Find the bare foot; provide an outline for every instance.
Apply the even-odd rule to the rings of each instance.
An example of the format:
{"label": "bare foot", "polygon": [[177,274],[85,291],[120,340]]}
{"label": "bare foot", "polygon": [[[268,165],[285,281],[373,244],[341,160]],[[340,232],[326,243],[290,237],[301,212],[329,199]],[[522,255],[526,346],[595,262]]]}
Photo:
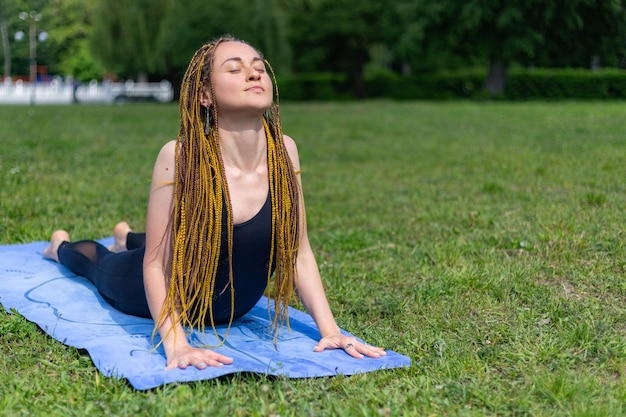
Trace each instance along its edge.
{"label": "bare foot", "polygon": [[52,234],[49,246],[45,249],[44,249],[43,253],[44,257],[55,261],[59,263],[58,253],[58,249],[61,243],[65,241],[70,241],[70,237],[68,233],[64,230],[57,230]]}
{"label": "bare foot", "polygon": [[113,235],[114,233],[114,243],[108,249],[113,252],[122,252],[127,250],[126,243],[128,233],[132,231],[132,230],[127,222],[119,222],[114,228]]}

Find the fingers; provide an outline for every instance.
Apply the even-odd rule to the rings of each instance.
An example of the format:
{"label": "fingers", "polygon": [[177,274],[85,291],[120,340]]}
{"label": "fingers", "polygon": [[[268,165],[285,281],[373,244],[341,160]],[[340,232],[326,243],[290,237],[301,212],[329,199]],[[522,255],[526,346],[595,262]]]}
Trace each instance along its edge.
{"label": "fingers", "polygon": [[356,345],[352,343],[347,343],[343,348],[345,352],[351,356],[356,358],[361,359],[365,356],[364,355],[360,353]]}
{"label": "fingers", "polygon": [[196,349],[192,354],[185,354],[177,356],[170,361],[168,363],[166,370],[177,369],[175,368],[185,369],[188,367],[194,367],[201,370],[210,367],[222,367],[233,362],[232,358],[207,350]]}
{"label": "fingers", "polygon": [[331,340],[323,339],[314,347],[314,352],[320,352],[326,349],[343,349],[348,355],[360,359],[366,357],[376,358],[387,355],[384,349],[359,342],[354,338],[348,338],[332,339]]}
{"label": "fingers", "polygon": [[333,338],[326,337],[326,338],[321,339],[318,343],[314,348],[315,353],[316,352],[321,352],[327,349],[341,349],[343,345],[342,345],[340,340],[337,340]]}
{"label": "fingers", "polygon": [[350,355],[357,358],[362,358],[365,356],[376,358],[387,355],[384,349],[357,342],[358,343],[349,343],[344,346],[344,351]]}

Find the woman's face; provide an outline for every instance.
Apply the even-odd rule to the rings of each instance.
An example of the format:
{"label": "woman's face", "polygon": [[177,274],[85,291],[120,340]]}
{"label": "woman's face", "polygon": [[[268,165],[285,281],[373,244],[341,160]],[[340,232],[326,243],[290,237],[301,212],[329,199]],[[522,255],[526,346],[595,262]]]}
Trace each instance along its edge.
{"label": "woman's face", "polygon": [[[245,113],[261,115],[272,105],[273,93],[272,83],[265,66],[264,61],[255,49],[244,43],[229,41],[219,44],[214,53],[213,67],[211,80],[218,111],[220,117],[226,116],[230,113]],[[202,104],[212,104],[207,96],[208,103]]]}

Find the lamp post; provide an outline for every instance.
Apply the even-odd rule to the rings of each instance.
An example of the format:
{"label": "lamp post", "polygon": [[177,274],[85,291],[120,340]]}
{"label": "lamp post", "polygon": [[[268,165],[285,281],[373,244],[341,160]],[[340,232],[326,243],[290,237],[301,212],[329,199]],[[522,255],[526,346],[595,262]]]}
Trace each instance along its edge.
{"label": "lamp post", "polygon": [[19,13],[19,18],[23,20],[29,20],[29,37],[30,59],[30,83],[36,83],[37,74],[36,41],[36,23],[41,20],[42,16],[41,14],[34,11],[29,12],[31,13],[23,12]]}

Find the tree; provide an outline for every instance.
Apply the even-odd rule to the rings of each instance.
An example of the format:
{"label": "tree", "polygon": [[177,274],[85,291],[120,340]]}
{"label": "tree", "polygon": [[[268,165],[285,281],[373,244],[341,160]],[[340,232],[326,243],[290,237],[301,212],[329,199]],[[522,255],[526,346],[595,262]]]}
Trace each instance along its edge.
{"label": "tree", "polygon": [[162,59],[160,63],[160,71],[166,73],[169,80],[177,87],[184,71],[195,51],[204,43],[225,34],[244,40],[261,50],[277,71],[287,71],[290,65],[290,53],[287,35],[286,13],[277,0],[213,0],[208,8],[206,0],[188,0],[183,4],[175,0],[170,0],[159,36],[157,50]]}
{"label": "tree", "polygon": [[204,43],[223,34],[230,34],[245,40],[265,51],[266,56],[288,63],[289,51],[287,42],[285,16],[277,0],[214,0],[210,2],[203,0],[190,0],[183,2],[175,0],[138,0],[131,2],[124,0],[95,0],[96,4],[91,46],[108,70],[122,77],[141,76],[141,78],[153,77],[166,77],[177,86],[184,70],[195,51]]}
{"label": "tree", "polygon": [[[37,36],[44,32],[48,35],[43,41],[37,37],[37,63],[39,67],[45,67],[48,74],[57,74],[65,76],[72,76],[80,80],[100,79],[103,71],[91,53],[88,43],[89,34],[92,26],[91,19],[95,0],[0,0],[0,30],[2,34],[2,42],[5,59],[5,75],[10,76],[12,72],[19,74],[27,74],[29,63],[29,22],[19,18],[20,12],[28,12],[35,11],[42,17],[37,23]],[[15,34],[19,32],[24,32],[22,40],[17,40]]]}
{"label": "tree", "polygon": [[286,15],[277,0],[213,0],[209,8],[205,0],[189,0],[182,4],[173,0],[170,3],[159,40],[159,48],[166,58],[167,66],[184,70],[195,51],[204,43],[225,34],[231,35],[244,40],[263,51],[264,55],[279,68],[289,63],[289,44],[288,46]]}
{"label": "tree", "polygon": [[161,62],[161,69],[170,73],[173,71],[177,73],[179,78],[197,49],[206,42],[226,33],[243,38],[247,35],[244,23],[247,20],[247,26],[251,28],[250,20],[252,16],[248,7],[240,7],[239,0],[230,1],[222,0],[212,1],[211,7],[207,7],[207,2],[203,0],[188,0],[183,4],[175,0],[168,2],[168,10],[158,40],[158,49],[163,58]]}
{"label": "tree", "polygon": [[503,93],[507,67],[516,62],[532,64],[539,60],[547,65],[551,65],[551,53],[566,50],[575,51],[577,59],[569,62],[581,63],[583,55],[589,63],[591,56],[598,54],[617,53],[624,49],[626,26],[624,0],[554,0],[550,2],[539,0],[529,0],[522,2],[511,0],[469,0],[462,2],[455,0],[442,0],[435,2],[424,0],[399,0],[395,5],[407,30],[398,37],[399,51],[408,50],[407,45],[417,44],[422,51],[427,50],[429,44],[440,46],[454,55],[468,61],[479,58],[488,65],[488,74],[485,85],[488,92],[494,96]]}
{"label": "tree", "polygon": [[373,45],[384,39],[384,32],[381,27],[385,8],[384,3],[377,0],[346,0],[339,2],[332,0],[323,0],[309,5],[311,9],[308,14],[301,13],[293,14],[291,32],[292,46],[298,53],[294,60],[296,72],[306,72],[327,71],[345,74],[352,82],[355,93],[359,96],[363,96],[363,77],[364,69],[370,58],[370,50]]}
{"label": "tree", "polygon": [[2,7],[0,7],[0,35],[1,39],[4,58],[4,77],[11,77],[11,62],[10,43],[9,39],[8,28],[4,15],[4,11]]}
{"label": "tree", "polygon": [[289,42],[289,12],[281,6],[281,0],[255,0],[254,5],[255,25],[258,35],[258,46],[276,69],[281,73],[285,73],[291,71],[291,48]]}
{"label": "tree", "polygon": [[[547,29],[549,35],[536,52],[534,60],[538,66],[574,67],[589,67],[595,65],[620,66],[626,52],[626,0],[591,0],[570,2],[564,0],[560,0],[546,4],[544,13],[551,22],[551,26],[562,28],[557,31]],[[563,14],[563,9],[568,7],[576,9]]]}
{"label": "tree", "polygon": [[[158,40],[162,24],[165,18],[170,0],[135,0],[131,2],[124,0],[95,0],[93,24],[93,30],[90,37],[92,51],[96,54],[106,69],[122,77],[137,77],[142,80],[147,79],[148,74],[154,74],[161,66],[161,57],[158,50]],[[179,29],[183,32],[186,28],[182,25]]]}
{"label": "tree", "polygon": [[94,0],[50,0],[49,4],[42,12],[50,29],[48,33],[47,48],[50,57],[49,68],[51,72],[67,76],[71,76],[81,81],[87,81],[93,79],[101,79],[104,73],[104,69],[91,52],[89,45],[89,40],[91,32],[95,4]]}
{"label": "tree", "polygon": [[[29,29],[29,23],[19,18],[20,12],[28,12],[35,11],[40,12],[47,4],[47,0],[33,0],[27,2],[23,0],[0,0],[0,33],[4,58],[4,72],[5,76],[9,77],[16,72],[23,74],[28,74],[29,70],[29,41],[28,37]],[[22,40],[16,40],[15,35],[20,31],[26,35]]]}

